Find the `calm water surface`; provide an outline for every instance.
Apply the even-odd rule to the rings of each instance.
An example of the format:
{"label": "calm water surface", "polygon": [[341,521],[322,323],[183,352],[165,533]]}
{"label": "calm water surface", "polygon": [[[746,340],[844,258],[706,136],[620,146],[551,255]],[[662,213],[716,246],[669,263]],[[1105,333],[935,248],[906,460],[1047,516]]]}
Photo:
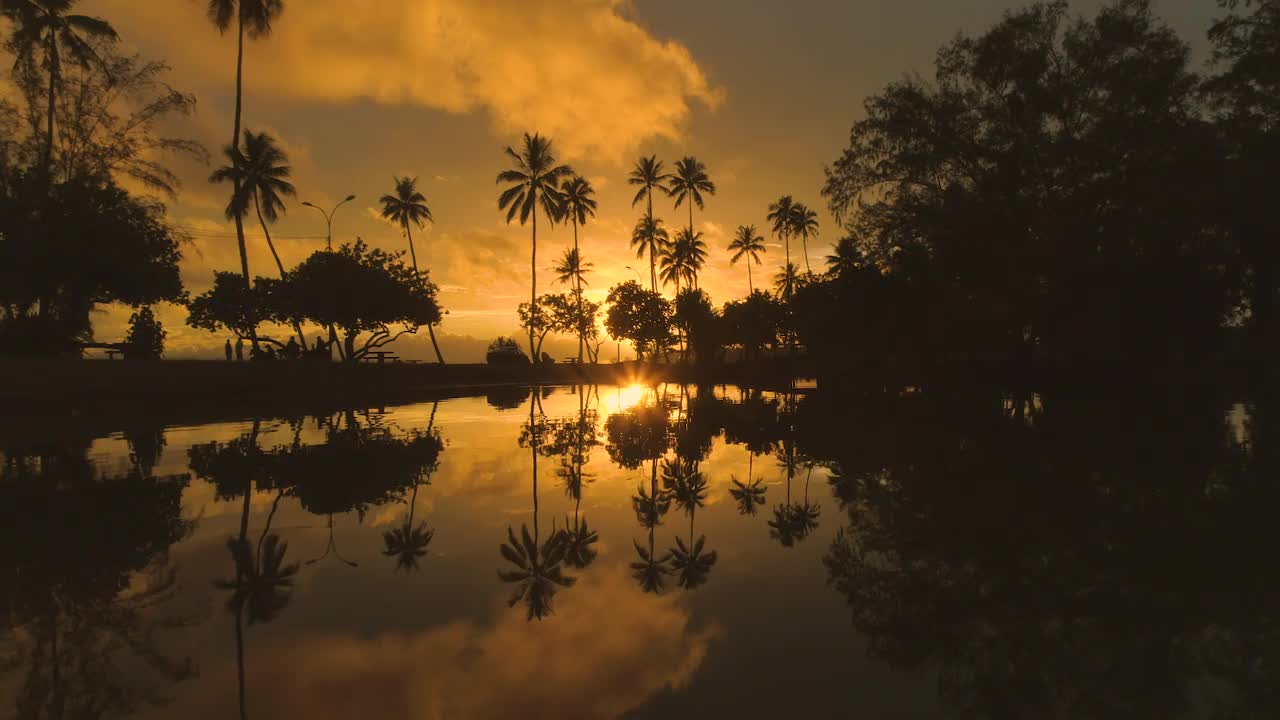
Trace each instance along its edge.
{"label": "calm water surface", "polygon": [[671,386],[495,389],[485,396],[386,408],[186,426],[130,418],[111,431],[25,430],[3,445],[0,571],[4,626],[0,641],[0,717],[336,718],[681,717],[1272,717],[1280,684],[1272,459],[1258,450],[1259,408],[1210,402],[1132,415],[965,401],[941,407],[920,398],[898,398],[870,408],[837,407],[820,396]]}

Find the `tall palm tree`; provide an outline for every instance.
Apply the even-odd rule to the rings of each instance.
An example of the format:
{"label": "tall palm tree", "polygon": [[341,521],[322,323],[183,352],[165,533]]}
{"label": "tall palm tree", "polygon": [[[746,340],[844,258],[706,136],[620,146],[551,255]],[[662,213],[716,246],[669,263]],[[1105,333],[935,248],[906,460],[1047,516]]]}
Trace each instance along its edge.
{"label": "tall palm tree", "polygon": [[[435,222],[427,203],[427,199],[416,187],[417,178],[403,177],[393,177],[395,188],[393,193],[383,195],[380,200],[383,206],[381,217],[400,225],[408,241],[413,269],[416,277],[419,273],[411,230],[413,225],[422,229],[427,222]],[[428,323],[428,331],[439,365],[445,364],[435,336],[432,325]]]}
{"label": "tall palm tree", "polygon": [[789,299],[794,288],[798,275],[798,267],[793,263],[789,263],[774,276],[774,284],[779,296],[785,299]]}
{"label": "tall palm tree", "polygon": [[579,291],[582,285],[590,285],[585,276],[593,271],[594,264],[580,256],[577,249],[566,249],[557,265],[553,269],[557,275],[557,281],[563,284],[574,284]]}
{"label": "tall palm tree", "polygon": [[[225,152],[230,164],[217,169],[210,177],[210,181],[216,183],[230,181],[236,189],[226,210],[228,219],[238,216],[242,219],[247,213],[250,201],[254,207],[270,251],[276,263],[281,278],[285,278],[285,269],[271,237],[268,223],[274,223],[285,209],[281,196],[296,196],[296,188],[288,181],[291,171],[286,154],[268,133],[254,133],[246,128],[244,132],[244,149],[227,148]],[[298,321],[293,326],[301,344],[305,348],[307,340]]]}
{"label": "tall palm tree", "polygon": [[[643,157],[637,161],[628,178],[628,184],[640,187],[632,202],[632,208],[643,198],[647,199],[647,218],[653,218],[653,193],[655,189],[669,196],[670,192],[666,184],[671,179],[670,175],[663,172],[663,162],[658,160],[655,156]],[[651,289],[656,292],[657,282],[656,265],[654,256],[651,252],[650,257],[651,281]]]}
{"label": "tall palm tree", "polygon": [[654,218],[650,215],[646,215],[639,220],[633,230],[631,241],[631,246],[637,249],[636,259],[643,258],[647,251],[651,268],[651,291],[657,292],[657,287],[656,258],[662,254],[670,241],[670,237],[667,230],[663,226],[663,220]]}
{"label": "tall palm tree", "polygon": [[690,233],[687,229],[682,229],[677,235],[673,244],[675,251],[682,256],[685,273],[684,277],[687,282],[687,287],[698,289],[698,276],[701,270],[705,266],[707,257],[707,244],[702,240],[703,234],[699,232]]}
{"label": "tall palm tree", "polygon": [[[560,182],[573,174],[572,167],[557,163],[552,147],[552,141],[537,134],[524,133],[522,151],[518,153],[509,146],[504,151],[515,167],[498,174],[496,182],[512,184],[499,195],[499,210],[508,210],[506,219],[509,224],[518,214],[521,226],[532,220],[531,283],[530,317],[538,317],[536,271],[537,263],[537,218],[539,205],[552,226],[561,218],[561,201]],[[541,363],[541,358],[536,355],[535,334],[535,322],[529,324],[530,357],[534,363]]]}
{"label": "tall palm tree", "polygon": [[689,211],[689,233],[693,233],[693,206],[695,203],[700,210],[704,208],[703,193],[714,195],[717,188],[710,179],[705,165],[692,156],[687,156],[676,162],[676,172],[670,180],[669,192],[675,199],[675,208],[687,202]]}
{"label": "tall palm tree", "polygon": [[[675,296],[679,296],[681,279],[688,277],[687,254],[674,242],[666,245],[661,252],[659,264],[659,278],[664,286],[672,283],[675,287]],[[682,229],[680,233],[682,234],[686,231]]]}
{"label": "tall palm tree", "polygon": [[819,225],[817,213],[802,203],[795,203],[792,214],[792,233],[801,239],[805,262],[806,274],[811,274],[807,249],[807,239],[819,236]]}
{"label": "tall palm tree", "polygon": [[749,286],[749,296],[753,291],[753,285],[751,268],[753,263],[757,265],[761,264],[760,255],[767,252],[763,236],[758,235],[754,225],[738,226],[734,239],[730,243],[727,248],[731,253],[731,264],[735,264],[741,259],[745,257],[747,261]]}
{"label": "tall palm tree", "polygon": [[[578,175],[564,180],[560,188],[563,215],[568,216],[574,228],[574,241],[573,256],[580,260],[578,233],[579,226],[584,225],[589,217],[594,217],[597,206],[594,190],[589,181]],[[578,313],[581,317],[582,305],[582,288],[581,273],[578,273],[576,284]],[[581,328],[578,334],[578,362],[581,366],[583,360],[584,340]]]}
{"label": "tall palm tree", "polygon": [[[791,267],[790,248],[789,242],[795,227],[795,210],[796,204],[791,195],[784,195],[769,206],[767,218],[772,224],[772,230],[775,235],[784,241],[785,249],[785,268]],[[788,283],[781,294],[786,298],[790,298],[792,286]]]}
{"label": "tall palm tree", "polygon": [[[233,150],[238,149],[242,115],[244,42],[246,34],[252,39],[266,37],[272,31],[272,24],[284,10],[284,0],[209,0],[208,16],[220,33],[224,33],[235,23],[237,30],[237,52],[235,105],[231,146]],[[242,220],[237,218],[235,223],[242,273],[247,285],[252,283],[248,266],[246,245]],[[239,195],[241,190],[237,187],[234,195]]]}
{"label": "tall palm tree", "polygon": [[219,168],[209,177],[212,183],[231,182],[238,188],[238,194],[234,194],[226,210],[226,215],[229,220],[237,213],[243,217],[252,203],[281,277],[285,276],[285,269],[270,235],[268,223],[276,222],[285,207],[281,196],[296,196],[296,189],[288,180],[292,171],[286,154],[268,133],[255,133],[247,128],[244,132],[244,149],[226,148],[225,153],[230,164]]}
{"label": "tall palm tree", "polygon": [[[63,52],[76,63],[86,67],[92,62],[101,62],[90,43],[94,39],[116,40],[118,36],[111,24],[99,18],[69,13],[80,0],[4,0],[0,5],[3,15],[13,23],[13,30],[9,43],[17,55],[17,64],[32,73],[38,64],[48,70],[47,123],[42,162],[46,178],[51,178],[57,92],[61,83]],[[37,64],[37,54],[42,56]]]}

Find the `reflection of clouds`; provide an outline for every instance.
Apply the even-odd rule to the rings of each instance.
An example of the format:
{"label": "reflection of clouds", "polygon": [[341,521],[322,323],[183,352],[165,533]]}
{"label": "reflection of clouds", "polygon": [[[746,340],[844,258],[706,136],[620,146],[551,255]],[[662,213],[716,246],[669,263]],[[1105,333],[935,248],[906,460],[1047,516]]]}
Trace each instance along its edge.
{"label": "reflection of clouds", "polygon": [[[288,12],[274,28],[269,42],[250,43],[251,67],[272,69],[247,75],[247,92],[266,96],[328,101],[352,101],[366,98],[385,103],[413,103],[454,113],[485,110],[499,131],[510,135],[532,128],[555,137],[569,160],[590,154],[619,161],[643,142],[657,137],[677,139],[694,101],[717,106],[723,93],[712,86],[687,48],[677,42],[660,40],[627,17],[623,0],[578,0],[530,3],[525,0],[366,0],[357,11],[338,0],[309,0],[305,12]],[[147,13],[136,13],[136,0],[101,0],[101,14],[118,19],[124,37],[145,37],[178,66],[192,68],[208,78],[225,81],[233,34],[221,37],[207,26],[201,2],[151,3]],[[171,28],[200,26],[200,32],[172,33]]]}
{"label": "reflection of clouds", "polygon": [[249,706],[264,717],[307,717],[312,719],[359,717],[464,718],[615,717],[637,707],[662,689],[686,687],[706,658],[711,642],[723,634],[719,626],[691,629],[689,614],[679,596],[651,597],[638,592],[623,568],[603,568],[584,575],[576,586],[557,595],[557,612],[540,622],[527,622],[523,612],[502,608],[491,627],[461,621],[410,636],[388,635],[373,639],[344,636],[296,640],[287,647],[264,648],[255,654]]}

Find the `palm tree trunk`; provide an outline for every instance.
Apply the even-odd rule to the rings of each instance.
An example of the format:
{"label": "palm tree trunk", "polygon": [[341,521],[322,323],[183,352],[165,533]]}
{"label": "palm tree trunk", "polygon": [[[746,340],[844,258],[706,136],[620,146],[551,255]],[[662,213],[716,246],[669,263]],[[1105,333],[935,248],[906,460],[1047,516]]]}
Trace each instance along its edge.
{"label": "palm tree trunk", "polygon": [[237,663],[238,689],[238,697],[239,711],[241,720],[247,719],[245,692],[245,667],[243,633],[243,607],[238,605],[235,616],[235,632]]}
{"label": "palm tree trunk", "polygon": [[533,508],[534,537],[535,543],[540,542],[538,519],[538,500],[537,483],[538,479],[537,464],[538,449],[537,444],[537,434],[538,430],[535,426],[534,409],[539,389],[535,384],[531,388],[530,411],[530,443],[532,462]]}
{"label": "palm tree trunk", "polygon": [[[255,190],[253,194],[254,204],[256,213],[264,233],[268,246],[276,263],[282,280],[285,279],[286,273],[279,255],[273,243],[268,226],[261,212],[258,192]],[[307,340],[298,321],[294,321],[293,327],[301,344],[301,349],[305,350],[307,346]]]}
{"label": "palm tree trunk", "polygon": [[[231,147],[233,151],[238,151],[242,111],[242,84],[245,30],[243,13],[240,13],[238,28],[238,39],[235,106]],[[252,289],[252,284],[247,257],[247,248],[244,234],[243,219],[237,212],[234,218],[242,274],[248,288]],[[233,173],[233,197],[239,198],[241,191],[239,173]],[[257,350],[259,346],[255,325],[249,328],[252,347]],[[238,152],[232,152],[232,164],[238,166]]]}
{"label": "palm tree trunk", "polygon": [[583,360],[583,342],[584,344],[582,321],[582,305],[581,272],[582,259],[579,253],[577,216],[573,216],[574,240],[574,253],[578,266],[576,270],[577,308],[578,332],[578,363],[581,367]]}
{"label": "palm tree trunk", "polygon": [[[657,293],[656,274],[656,265],[654,255],[654,237],[649,237],[649,254],[651,274],[651,291]],[[652,224],[653,218],[652,195],[653,185],[647,185],[648,195],[648,218]]]}
{"label": "palm tree trunk", "polygon": [[534,342],[535,333],[534,329],[538,316],[536,292],[536,264],[537,208],[535,201],[533,216],[531,262],[531,293],[529,339],[532,364],[537,365],[541,363],[541,358],[536,353],[537,349]]}
{"label": "palm tree trunk", "polygon": [[807,238],[806,234],[801,234],[802,246],[803,251],[806,265],[806,273],[811,275],[811,270],[807,248]]}
{"label": "palm tree trunk", "polygon": [[752,269],[751,266],[751,258],[749,255],[747,265],[748,265],[749,285],[749,297],[753,292]]}
{"label": "palm tree trunk", "polygon": [[[410,226],[406,220],[403,225],[407,236],[415,278],[419,277],[419,272],[416,260],[416,255]],[[445,364],[434,333],[432,324],[428,324],[428,333],[439,365]]]}

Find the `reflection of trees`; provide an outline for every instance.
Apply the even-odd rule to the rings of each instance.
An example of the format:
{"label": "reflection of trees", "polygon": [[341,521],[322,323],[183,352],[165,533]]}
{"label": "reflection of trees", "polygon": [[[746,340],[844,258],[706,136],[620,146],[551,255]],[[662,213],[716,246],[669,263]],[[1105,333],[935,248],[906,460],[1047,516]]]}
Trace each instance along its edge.
{"label": "reflection of trees", "polygon": [[1277,436],[1254,424],[1240,443],[1226,429],[1222,404],[1210,397],[1181,398],[1127,388],[1093,400],[1077,390],[1047,397],[1033,425],[1001,412],[998,403],[952,405],[920,398],[900,402],[891,427],[871,438],[845,437],[839,477],[850,519],[824,557],[832,586],[847,598],[855,627],[868,636],[873,654],[900,668],[937,665],[941,698],[955,714],[978,717],[1201,717],[1208,706],[1220,718],[1275,717],[1280,708],[1276,671],[1280,650],[1271,559],[1278,549],[1272,513],[1278,493],[1276,464],[1266,457]]}
{"label": "reflection of trees", "polygon": [[17,717],[95,717],[132,714],[167,702],[166,687],[187,677],[192,670],[188,661],[169,658],[157,649],[157,630],[191,623],[195,619],[166,614],[163,608],[177,591],[177,570],[168,561],[168,548],[188,535],[194,524],[181,518],[181,495],[188,482],[187,476],[150,477],[140,468],[154,466],[154,458],[137,457],[134,469],[124,476],[104,476],[87,457],[88,441],[76,440],[38,448],[4,448],[0,477],[0,674],[18,676],[11,699]]}
{"label": "reflection of trees", "polygon": [[[292,580],[299,566],[286,560],[288,544],[269,529],[283,497],[296,498],[303,509],[315,515],[326,515],[329,533],[324,553],[309,564],[333,554],[347,564],[355,564],[341,557],[334,533],[334,515],[355,512],[361,520],[370,507],[404,499],[409,487],[416,489],[425,475],[434,470],[443,445],[434,429],[400,433],[367,418],[363,425],[352,410],[333,417],[317,418],[317,426],[324,429],[324,441],[313,446],[301,443],[302,420],[292,421],[293,439],[290,444],[264,449],[260,444],[261,423],[255,419],[248,433],[231,441],[193,446],[188,453],[191,470],[213,483],[218,498],[242,500],[239,534],[227,541],[235,578],[216,582],[216,586],[230,593],[226,607],[234,619],[239,685],[240,716],[246,717],[244,624],[272,622],[289,603]],[[251,495],[255,491],[275,491],[274,501],[256,541],[250,537]],[[421,540],[411,534],[404,542],[412,547]]]}
{"label": "reflection of trees", "polygon": [[[409,512],[402,527],[389,530],[383,534],[385,549],[383,555],[395,558],[397,569],[410,572],[418,568],[419,559],[425,556],[428,548],[436,532],[428,528],[425,522],[415,525],[414,520],[419,489],[423,484],[430,485],[430,476],[436,467],[433,462],[430,467],[423,470],[423,477],[414,480],[412,493],[409,502]],[[439,403],[433,403],[426,434],[433,437],[434,423]]]}
{"label": "reflection of trees", "polygon": [[500,548],[501,555],[515,567],[497,572],[501,580],[516,585],[509,601],[510,607],[524,601],[529,620],[541,619],[552,612],[552,601],[559,587],[568,587],[577,582],[575,578],[563,574],[561,567],[566,551],[565,534],[553,530],[544,541],[540,535],[538,493],[538,458],[552,430],[540,408],[540,394],[536,387],[529,402],[529,420],[521,429],[519,445],[530,449],[532,462],[533,534],[529,533],[528,526],[522,524],[521,538],[517,539],[512,527],[508,526],[507,541]]}
{"label": "reflection of trees", "polygon": [[552,423],[549,435],[551,441],[542,450],[544,454],[559,456],[560,464],[557,472],[567,495],[575,501],[573,518],[571,522],[566,518],[565,529],[561,531],[565,549],[564,562],[569,566],[581,569],[586,567],[596,558],[596,550],[592,547],[598,540],[598,534],[590,529],[584,516],[579,516],[584,486],[593,481],[593,475],[585,470],[585,465],[589,462],[591,449],[600,444],[597,436],[598,414],[588,406],[585,386],[576,386],[579,403],[578,414],[574,417]]}
{"label": "reflection of trees", "polygon": [[757,512],[758,507],[764,505],[766,501],[766,489],[763,478],[755,478],[753,468],[754,454],[748,451],[749,458],[747,479],[745,483],[732,476],[731,481],[730,495],[738,505],[739,514],[746,516],[754,516]]}
{"label": "reflection of trees", "polygon": [[707,493],[707,482],[703,474],[698,470],[698,463],[677,458],[663,462],[663,476],[664,484],[677,506],[690,517],[688,544],[681,538],[676,536],[676,547],[670,550],[671,564],[677,576],[677,584],[689,591],[705,583],[712,567],[718,558],[715,551],[704,552],[705,535],[694,539],[694,524],[697,510],[704,506]]}
{"label": "reflection of trees", "polygon": [[791,499],[791,488],[798,464],[794,441],[786,440],[778,454],[779,466],[783,468],[786,474],[786,490],[785,503],[774,508],[773,519],[769,521],[770,536],[785,547],[792,547],[798,541],[805,540],[817,527],[820,514],[820,505],[810,502],[808,492],[813,466],[812,462],[806,463],[808,467],[804,487],[803,501],[794,503]]}

